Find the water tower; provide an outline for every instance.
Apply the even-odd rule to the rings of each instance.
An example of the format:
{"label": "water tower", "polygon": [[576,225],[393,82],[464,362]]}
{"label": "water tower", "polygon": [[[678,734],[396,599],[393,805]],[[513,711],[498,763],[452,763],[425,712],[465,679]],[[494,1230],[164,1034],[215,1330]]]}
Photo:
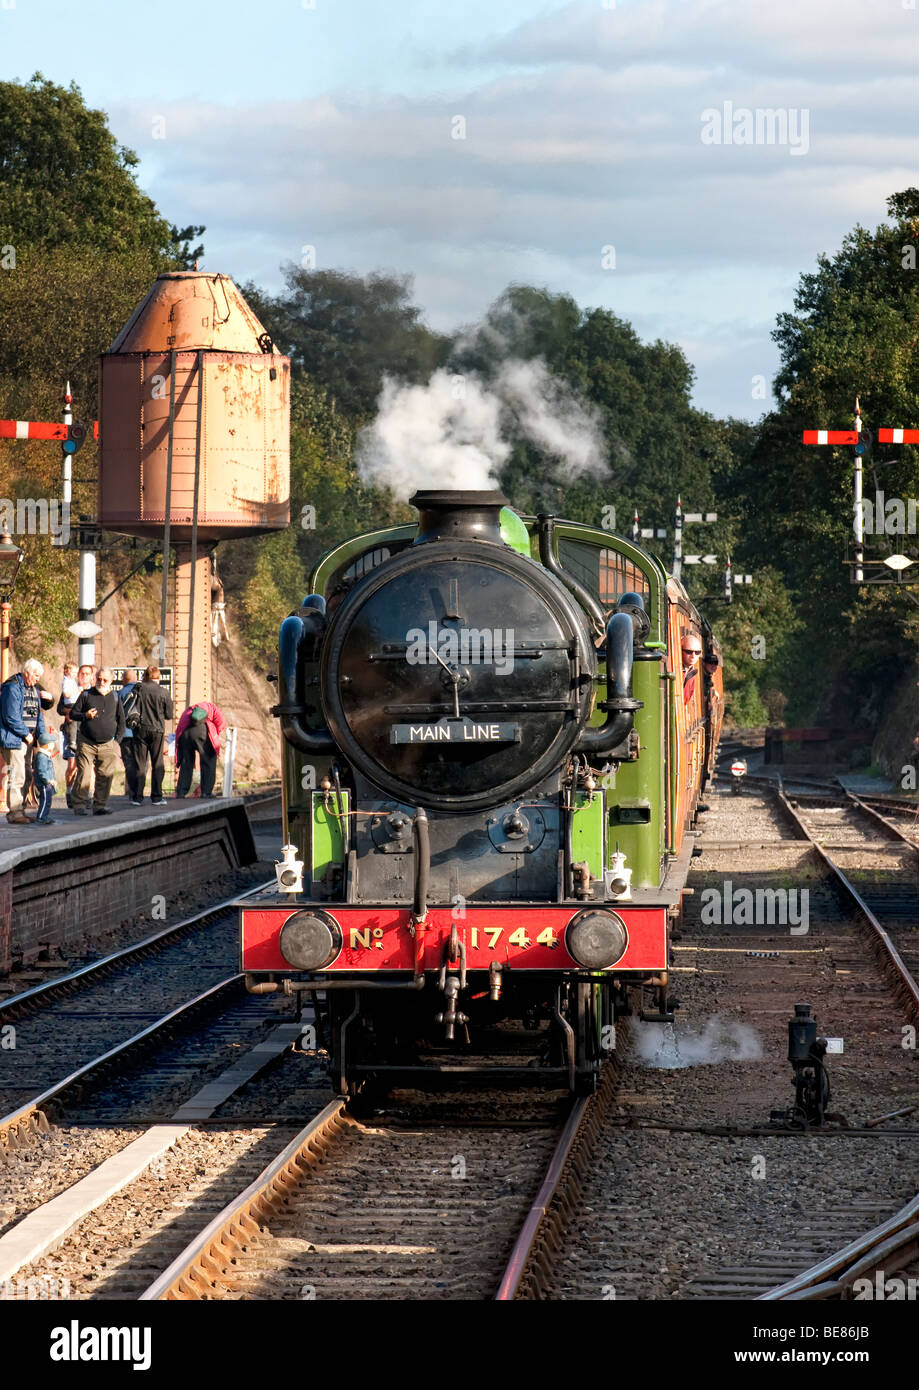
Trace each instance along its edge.
{"label": "water tower", "polygon": [[[109,530],[163,541],[165,556],[161,621],[166,651],[159,663],[174,665],[176,706],[211,696],[211,551],[214,541],[283,529],[289,524],[289,459],[290,359],[275,353],[271,341],[231,278],[216,273],[188,271],[162,274],[100,362],[99,523]],[[168,605],[170,548],[176,551],[173,603]]]}

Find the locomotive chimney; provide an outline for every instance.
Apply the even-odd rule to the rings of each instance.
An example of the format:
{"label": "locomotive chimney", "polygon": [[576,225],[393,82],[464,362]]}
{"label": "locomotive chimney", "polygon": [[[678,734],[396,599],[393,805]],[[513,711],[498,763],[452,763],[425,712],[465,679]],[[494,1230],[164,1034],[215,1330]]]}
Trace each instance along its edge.
{"label": "locomotive chimney", "polygon": [[501,491],[465,491],[445,490],[422,490],[415,493],[410,500],[419,511],[419,528],[413,544],[437,540],[482,540],[501,545],[500,510],[510,505]]}

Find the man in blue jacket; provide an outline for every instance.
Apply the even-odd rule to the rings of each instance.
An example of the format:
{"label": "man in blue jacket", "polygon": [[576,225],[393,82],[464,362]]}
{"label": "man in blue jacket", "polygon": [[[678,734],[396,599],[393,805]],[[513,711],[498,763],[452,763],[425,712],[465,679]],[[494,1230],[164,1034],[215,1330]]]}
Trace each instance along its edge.
{"label": "man in blue jacket", "polygon": [[136,766],[133,743],[134,736],[133,729],[127,725],[127,721],[137,702],[137,692],[139,687],[138,672],[135,668],[126,668],[123,673],[121,687],[116,693],[124,708],[126,722],[120,749],[125,775],[125,790],[132,804],[138,804],[136,781]]}
{"label": "man in blue jacket", "polygon": [[0,688],[0,752],[8,770],[7,799],[9,824],[32,825],[34,819],[25,814],[22,793],[34,749],[40,743],[46,742],[48,737],[42,714],[39,686],[43,671],[43,665],[35,659],[26,661],[21,671],[6,681]]}

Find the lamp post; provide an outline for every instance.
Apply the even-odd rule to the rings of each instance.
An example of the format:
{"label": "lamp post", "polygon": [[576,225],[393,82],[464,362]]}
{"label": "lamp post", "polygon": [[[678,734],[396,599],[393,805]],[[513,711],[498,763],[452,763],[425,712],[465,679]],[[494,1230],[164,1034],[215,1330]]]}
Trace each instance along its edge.
{"label": "lamp post", "polygon": [[24,553],[5,530],[0,538],[0,684],[6,681],[10,674],[10,623],[11,601]]}

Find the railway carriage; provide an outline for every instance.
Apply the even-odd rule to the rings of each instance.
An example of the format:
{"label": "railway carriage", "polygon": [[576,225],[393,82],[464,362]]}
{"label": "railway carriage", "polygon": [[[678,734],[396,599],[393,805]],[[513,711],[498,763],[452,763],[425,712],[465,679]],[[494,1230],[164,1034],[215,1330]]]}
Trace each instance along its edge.
{"label": "railway carriage", "polygon": [[[337,1089],[444,1081],[488,1066],[489,1074],[584,1092],[593,1088],[623,1012],[658,1021],[672,1019],[668,990],[671,930],[678,920],[692,846],[691,828],[716,751],[722,707],[720,661],[711,630],[658,560],[625,538],[549,516],[521,518],[500,493],[418,491],[419,523],[357,536],[324,556],[312,577],[312,592],[280,628],[277,706],[281,730],[284,848],[275,887],[240,903],[242,965],[250,990],[281,990],[313,1000],[317,1045],[327,1051]],[[686,645],[699,647],[703,658],[683,668]]]}

